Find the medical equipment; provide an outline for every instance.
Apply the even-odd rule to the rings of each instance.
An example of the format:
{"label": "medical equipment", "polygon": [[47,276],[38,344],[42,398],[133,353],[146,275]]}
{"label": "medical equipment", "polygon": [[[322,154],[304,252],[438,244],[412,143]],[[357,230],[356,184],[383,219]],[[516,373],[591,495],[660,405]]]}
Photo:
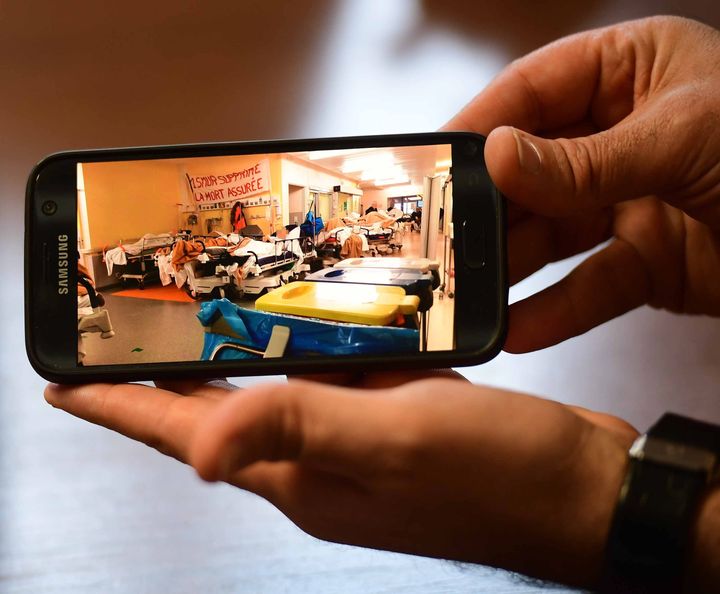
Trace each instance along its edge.
{"label": "medical equipment", "polygon": [[418,307],[418,312],[424,312],[430,309],[433,304],[432,284],[433,278],[431,273],[413,270],[370,268],[338,268],[330,267],[305,276],[304,280],[310,282],[316,282],[355,285],[360,284],[401,287],[407,295],[417,295],[420,300]]}
{"label": "medical equipment", "polygon": [[260,295],[277,288],[289,282],[294,278],[303,274],[310,270],[309,264],[304,264],[305,258],[312,258],[315,254],[312,239],[299,236],[299,228],[284,238],[270,237],[268,242],[262,242],[267,248],[254,241],[246,250],[251,257],[243,267],[242,278],[240,282],[241,293],[252,295]]}
{"label": "medical equipment", "polygon": [[[299,228],[295,232],[291,231],[286,237],[271,237],[266,241],[243,239],[240,244],[218,245],[205,245],[208,238],[197,236],[192,240],[200,247],[200,253],[183,263],[184,283],[185,289],[192,298],[199,299],[206,297],[226,297],[238,298],[244,295],[258,295],[279,287],[310,271],[310,264],[304,262],[315,257],[314,247],[310,238],[299,237]],[[237,236],[209,237],[215,241],[219,239],[226,243],[238,240]]]}
{"label": "medical equipment", "polygon": [[394,250],[394,246],[391,244],[394,233],[393,228],[386,228],[379,226],[368,227],[363,228],[366,232],[370,253],[372,257],[376,257],[379,254],[383,255]]}
{"label": "medical equipment", "polygon": [[352,323],[380,326],[399,325],[417,326],[416,316],[421,299],[415,295],[407,295],[402,287],[359,284],[337,284],[299,281],[291,283],[261,297],[254,303],[257,310]]}
{"label": "medical equipment", "polygon": [[99,333],[102,339],[114,338],[115,334],[108,312],[90,279],[80,271],[78,271],[78,284],[85,288],[87,295],[78,295],[78,350],[77,359],[78,365],[83,365],[86,354],[84,335],[91,333]]}
{"label": "medical equipment", "polygon": [[232,277],[242,265],[250,258],[250,254],[236,256],[231,252],[232,246],[206,245],[201,238],[196,237],[192,240],[202,245],[202,251],[199,255],[183,264],[184,271],[187,277],[184,287],[189,296],[195,299],[200,299],[207,296],[218,297],[235,297],[238,293],[237,286]]}
{"label": "medical equipment", "polygon": [[413,258],[387,257],[385,258],[353,258],[342,260],[334,264],[334,268],[343,268],[390,269],[413,270],[420,272],[430,272],[433,279],[432,286],[433,290],[438,288],[440,284],[439,265],[437,261],[424,258]]}
{"label": "medical equipment", "polygon": [[278,357],[283,356],[340,355],[413,353],[418,351],[419,333],[415,329],[342,323],[253,310],[240,307],[225,299],[204,302],[197,316],[205,330],[201,360],[222,360]]}
{"label": "medical equipment", "polygon": [[132,279],[137,281],[139,288],[143,289],[147,279],[157,273],[157,268],[154,261],[154,256],[158,250],[167,247],[172,247],[177,237],[170,234],[146,234],[133,243],[125,244],[121,243],[116,247],[103,251],[103,260],[106,265],[109,276],[113,274],[115,266],[123,267],[119,272],[115,270],[115,275],[123,284]]}

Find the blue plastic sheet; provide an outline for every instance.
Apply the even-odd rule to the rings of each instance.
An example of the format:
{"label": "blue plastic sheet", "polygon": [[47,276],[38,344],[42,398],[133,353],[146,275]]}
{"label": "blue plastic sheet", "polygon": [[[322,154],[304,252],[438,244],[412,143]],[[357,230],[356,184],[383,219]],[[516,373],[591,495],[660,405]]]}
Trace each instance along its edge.
{"label": "blue plastic sheet", "polygon": [[[269,341],[274,325],[290,327],[290,336],[285,356],[336,355],[401,353],[410,353],[419,351],[419,331],[414,329],[347,324],[245,309],[225,299],[217,299],[201,304],[201,310],[197,315],[202,325],[208,328],[214,325],[216,330],[223,325],[229,328],[234,336],[217,332],[206,332],[202,360],[209,360],[214,350],[220,345],[229,343],[264,351]],[[214,360],[257,358],[261,356],[233,349],[222,349],[215,355]],[[222,319],[223,323],[217,324]]]}

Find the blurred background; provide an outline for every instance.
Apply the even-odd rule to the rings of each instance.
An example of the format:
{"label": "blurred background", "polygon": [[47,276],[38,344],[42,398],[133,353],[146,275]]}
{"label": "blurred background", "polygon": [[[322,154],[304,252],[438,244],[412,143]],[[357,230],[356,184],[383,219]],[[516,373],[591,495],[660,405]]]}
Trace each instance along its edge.
{"label": "blurred background", "polygon": [[[43,382],[31,369],[24,355],[22,289],[23,196],[26,177],[34,163],[51,152],[66,149],[238,140],[425,131],[437,129],[489,82],[510,61],[558,37],[589,28],[653,14],[679,14],[720,26],[720,5],[714,0],[655,1],[549,0],[545,2],[436,0],[190,1],[62,2],[0,1],[0,221],[3,245],[0,339],[0,591],[9,593],[70,592],[541,592],[532,582],[495,570],[323,543],[303,534],[270,505],[252,495],[228,487],[203,485],[190,469],[147,448],[51,409],[42,399]],[[668,408],[720,423],[720,320],[678,316],[643,308],[545,352],[519,356],[502,355],[487,365],[463,371],[472,380],[524,391],[616,414],[643,428]],[[511,290],[515,300],[561,278],[576,260],[548,267]]]}

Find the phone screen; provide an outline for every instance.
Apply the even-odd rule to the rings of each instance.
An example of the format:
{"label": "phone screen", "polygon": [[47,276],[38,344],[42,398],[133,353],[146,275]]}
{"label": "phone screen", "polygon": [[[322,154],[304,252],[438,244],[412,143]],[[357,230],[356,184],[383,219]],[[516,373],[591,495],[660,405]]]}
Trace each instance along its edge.
{"label": "phone screen", "polygon": [[456,347],[455,268],[452,144],[432,144],[250,154],[78,162],[76,168],[77,210],[77,268],[78,365],[89,366],[276,358],[310,358],[319,356],[404,355],[428,351],[451,351]]}

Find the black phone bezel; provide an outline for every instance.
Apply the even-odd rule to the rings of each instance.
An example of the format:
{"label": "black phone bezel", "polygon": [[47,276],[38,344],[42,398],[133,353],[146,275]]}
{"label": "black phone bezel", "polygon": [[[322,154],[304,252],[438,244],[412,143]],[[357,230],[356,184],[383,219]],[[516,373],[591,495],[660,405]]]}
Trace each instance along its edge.
{"label": "black phone bezel", "polygon": [[[70,289],[66,295],[58,295],[57,272],[59,259],[58,236],[65,235],[74,263],[77,241],[76,167],[77,162],[117,161],[297,152],[301,151],[443,144],[452,144],[453,211],[456,285],[455,297],[456,349],[390,356],[361,355],[342,357],[344,371],[354,372],[372,369],[397,369],[455,367],[479,364],[490,360],[500,352],[505,338],[507,322],[506,226],[504,200],[492,183],[484,163],[484,137],[470,132],[434,132],[427,133],[159,146],[62,152],[45,157],[31,172],[26,191],[25,268],[25,310],[26,350],[33,368],[47,380],[62,383],[109,381],[119,382],[188,377],[241,376],[318,373],[337,370],[338,357],[324,356],[309,358],[230,361],[207,361],[77,366],[76,266],[70,266],[67,281]],[[56,212],[51,215],[43,213],[43,202],[56,202]]]}

